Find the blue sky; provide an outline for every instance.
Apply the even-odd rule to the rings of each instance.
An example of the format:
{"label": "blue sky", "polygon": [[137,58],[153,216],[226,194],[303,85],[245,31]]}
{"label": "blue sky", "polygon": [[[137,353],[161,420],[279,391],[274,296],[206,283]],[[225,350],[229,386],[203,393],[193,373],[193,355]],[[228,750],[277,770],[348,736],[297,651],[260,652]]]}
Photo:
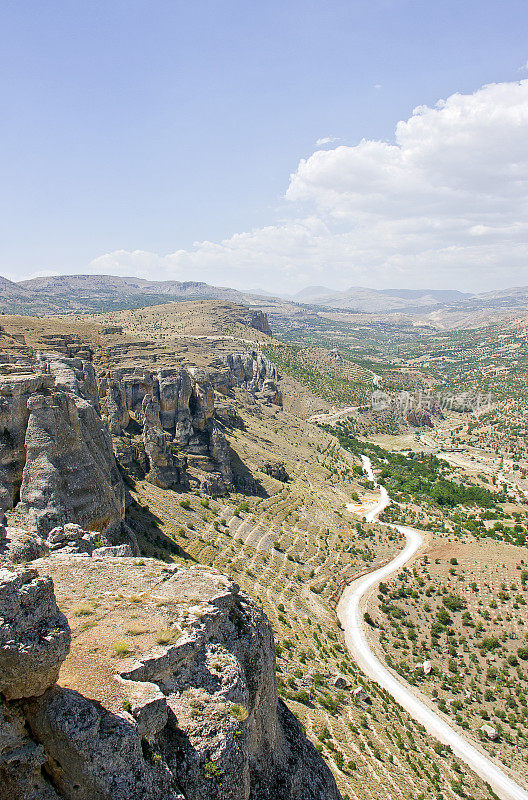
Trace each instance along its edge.
{"label": "blue sky", "polygon": [[[376,280],[381,285],[420,285],[424,266],[401,271],[380,252],[361,259],[367,245],[339,210],[321,211],[321,193],[292,191],[290,175],[298,175],[300,159],[309,159],[319,148],[356,157],[360,140],[394,143],[396,122],[409,119],[416,105],[430,106],[456,93],[471,96],[487,83],[510,84],[528,76],[528,4],[524,2],[423,2],[375,0],[368,2],[160,2],[26,1],[3,2],[0,30],[1,94],[0,126],[1,204],[0,273],[16,279],[44,272],[115,271],[278,290],[281,285],[292,291],[308,283],[328,282],[338,287],[367,282],[374,263],[381,264]],[[490,288],[517,280],[523,268],[519,241],[513,259],[508,251],[486,281]],[[475,288],[481,275],[462,258],[459,272],[439,269],[435,283]],[[284,231],[284,220],[305,226],[302,246],[296,248],[296,233],[283,243],[288,263],[274,269],[277,231]],[[267,244],[233,255],[232,237],[262,232],[272,228],[273,253]],[[306,224],[319,237],[324,226],[325,248],[308,260]],[[364,203],[346,211],[356,219],[365,212]],[[318,146],[315,141],[328,137],[337,140]]]}

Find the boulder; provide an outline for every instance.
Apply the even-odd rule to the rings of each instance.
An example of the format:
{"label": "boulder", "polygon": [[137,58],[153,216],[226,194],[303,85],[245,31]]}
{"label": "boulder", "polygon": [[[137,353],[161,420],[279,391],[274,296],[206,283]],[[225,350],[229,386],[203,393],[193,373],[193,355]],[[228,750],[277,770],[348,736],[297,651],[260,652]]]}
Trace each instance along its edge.
{"label": "boulder", "polygon": [[268,460],[264,463],[263,467],[263,471],[268,475],[282,482],[286,482],[290,479],[286,470],[284,463],[280,461],[274,462]]}
{"label": "boulder", "polygon": [[67,620],[57,607],[51,578],[39,578],[36,570],[32,569],[11,572],[5,569],[0,569],[0,674],[0,692],[8,699],[38,696],[56,682],[61,665],[69,651],[71,638]]}
{"label": "boulder", "polygon": [[331,677],[330,683],[333,687],[342,690],[349,688],[349,683],[345,676],[339,674]]}
{"label": "boulder", "polygon": [[363,687],[357,687],[353,693],[355,699],[364,702],[370,702],[370,696]]}
{"label": "boulder", "polygon": [[498,732],[495,727],[489,724],[483,724],[480,729],[483,734],[490,740],[496,740],[498,737]]}
{"label": "boulder", "polygon": [[5,536],[0,543],[0,551],[3,557],[13,564],[24,563],[28,562],[46,555],[49,551],[46,543],[44,539],[37,535],[28,533],[25,529],[14,527],[9,527],[5,529]]}
{"label": "boulder", "polygon": [[200,481],[199,486],[200,491],[213,497],[223,495],[227,493],[228,488],[221,475],[213,473],[203,475]]}

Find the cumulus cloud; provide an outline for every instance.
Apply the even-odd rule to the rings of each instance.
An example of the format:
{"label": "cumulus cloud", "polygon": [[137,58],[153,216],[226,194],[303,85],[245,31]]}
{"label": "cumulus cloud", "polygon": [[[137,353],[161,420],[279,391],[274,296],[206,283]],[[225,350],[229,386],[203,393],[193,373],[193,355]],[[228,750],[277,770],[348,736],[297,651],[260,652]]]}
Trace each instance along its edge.
{"label": "cumulus cloud", "polygon": [[421,106],[396,126],[393,142],[363,140],[359,144],[315,151],[309,158],[302,159],[290,179],[284,200],[284,218],[252,231],[240,233],[219,242],[197,242],[192,249],[161,256],[150,253],[120,251],[103,256],[91,264],[104,269],[160,271],[167,277],[198,279],[244,287],[259,285],[273,292],[294,290],[308,283],[324,283],[338,287],[360,284],[376,285],[455,286],[467,289],[487,288],[528,281],[528,80],[487,85],[472,94],[454,94],[433,107]]}

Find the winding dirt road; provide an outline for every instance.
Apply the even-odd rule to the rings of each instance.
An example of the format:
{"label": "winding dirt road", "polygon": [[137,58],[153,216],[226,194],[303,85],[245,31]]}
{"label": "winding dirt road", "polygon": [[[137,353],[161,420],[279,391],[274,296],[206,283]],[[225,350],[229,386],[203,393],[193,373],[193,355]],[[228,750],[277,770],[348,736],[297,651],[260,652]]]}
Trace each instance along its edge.
{"label": "winding dirt road", "polygon": [[[391,694],[395,700],[409,712],[411,716],[425,727],[429,733],[445,744],[449,745],[455,754],[467,763],[504,800],[528,800],[528,793],[482,751],[468,741],[421,699],[420,693],[388,670],[379,660],[369,646],[363,625],[362,608],[369,592],[379,581],[397,571],[415,555],[423,543],[421,532],[415,529],[401,526],[395,526],[406,538],[406,546],[390,563],[358,579],[349,585],[343,594],[338,606],[337,613],[345,632],[345,640],[350,653],[366,675],[374,680]],[[371,521],[390,503],[390,498],[384,487],[379,486],[382,495],[377,506],[365,516]],[[366,456],[362,456],[364,469],[368,476],[376,485],[370,461]]]}

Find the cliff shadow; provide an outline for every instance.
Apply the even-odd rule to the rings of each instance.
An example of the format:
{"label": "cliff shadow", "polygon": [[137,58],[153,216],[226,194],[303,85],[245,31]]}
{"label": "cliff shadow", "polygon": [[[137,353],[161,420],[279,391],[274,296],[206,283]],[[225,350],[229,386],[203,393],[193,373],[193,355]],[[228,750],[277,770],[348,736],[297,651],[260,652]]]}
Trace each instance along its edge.
{"label": "cliff shadow", "polygon": [[163,559],[163,555],[168,554],[197,563],[195,558],[170,537],[162,528],[163,521],[148,505],[140,503],[132,496],[126,512],[126,522],[132,529],[137,537],[143,555]]}
{"label": "cliff shadow", "polygon": [[258,496],[264,498],[269,496],[259,479],[254,476],[246,464],[240,458],[236,452],[230,447],[229,449],[230,453],[231,465],[233,473],[233,482],[237,491],[245,495],[252,496]]}

